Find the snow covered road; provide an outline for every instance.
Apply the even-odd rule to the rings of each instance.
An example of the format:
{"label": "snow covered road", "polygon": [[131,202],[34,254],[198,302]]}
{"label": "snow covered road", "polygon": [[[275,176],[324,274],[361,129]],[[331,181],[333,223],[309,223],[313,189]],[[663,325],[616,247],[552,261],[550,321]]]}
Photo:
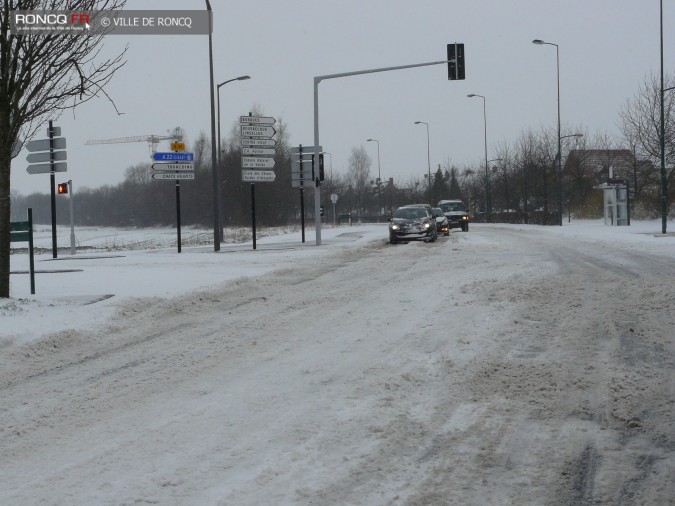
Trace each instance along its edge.
{"label": "snow covered road", "polygon": [[94,331],[65,330],[37,341],[0,350],[0,504],[164,504],[274,505],[626,504],[673,504],[675,467],[675,264],[673,257],[618,243],[570,238],[550,228],[482,225],[435,242],[390,246],[382,239],[349,249],[331,249],[265,276],[244,278],[174,299],[146,298],[125,302],[109,324]]}

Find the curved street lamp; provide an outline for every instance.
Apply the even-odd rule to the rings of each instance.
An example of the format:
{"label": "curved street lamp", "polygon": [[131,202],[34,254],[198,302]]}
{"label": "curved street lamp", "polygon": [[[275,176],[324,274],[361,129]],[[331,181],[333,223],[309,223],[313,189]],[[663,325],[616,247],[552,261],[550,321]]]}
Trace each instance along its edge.
{"label": "curved street lamp", "polygon": [[540,39],[535,39],[531,42],[536,45],[548,45],[555,46],[556,50],[557,74],[557,127],[558,147],[558,151],[557,155],[558,159],[557,184],[557,197],[558,215],[557,217],[558,225],[562,226],[562,175],[561,152],[561,139],[560,132],[561,128],[560,111],[560,82],[559,59],[559,46],[556,44],[544,41]]}
{"label": "curved street lamp", "polygon": [[485,202],[486,222],[490,221],[492,212],[490,184],[489,181],[487,151],[487,131],[486,108],[486,97],[478,94],[468,94],[467,97],[470,98],[478,97],[483,99],[484,125],[484,148],[485,170]]}
{"label": "curved street lamp", "polygon": [[[220,171],[222,162],[220,120],[220,88],[224,85],[234,81],[249,80],[251,76],[245,75],[227,80],[217,85],[217,147],[218,151],[217,156],[217,170],[214,169],[217,174],[214,179],[217,178],[216,183],[217,185],[214,191],[218,191],[219,195],[222,195],[222,188],[223,184],[220,180]],[[223,201],[222,197],[218,199],[220,220],[219,235],[219,241],[223,242],[223,229],[224,225],[223,208]]]}
{"label": "curved street lamp", "polygon": [[429,133],[429,124],[425,122],[421,121],[415,121],[414,124],[422,124],[426,125],[427,135],[427,144],[428,166],[428,196],[429,204],[433,206],[431,199],[431,177],[430,166]]}

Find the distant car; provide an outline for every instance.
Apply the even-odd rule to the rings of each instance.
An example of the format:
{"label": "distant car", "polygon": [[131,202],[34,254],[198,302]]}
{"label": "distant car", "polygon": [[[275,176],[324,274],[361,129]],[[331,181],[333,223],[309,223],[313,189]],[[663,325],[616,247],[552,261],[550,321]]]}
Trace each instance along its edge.
{"label": "distant car", "polygon": [[392,244],[399,242],[415,240],[422,240],[432,242],[437,239],[437,232],[434,219],[424,207],[405,206],[397,209],[390,221],[389,228],[389,242]]}
{"label": "distant car", "polygon": [[432,208],[432,212],[436,222],[437,233],[446,235],[444,236],[449,236],[449,223],[448,219],[441,208]]}
{"label": "distant car", "polygon": [[468,232],[469,230],[470,215],[466,208],[465,204],[460,200],[440,200],[437,206],[442,209],[449,222],[449,229],[456,228],[460,228],[464,232]]}

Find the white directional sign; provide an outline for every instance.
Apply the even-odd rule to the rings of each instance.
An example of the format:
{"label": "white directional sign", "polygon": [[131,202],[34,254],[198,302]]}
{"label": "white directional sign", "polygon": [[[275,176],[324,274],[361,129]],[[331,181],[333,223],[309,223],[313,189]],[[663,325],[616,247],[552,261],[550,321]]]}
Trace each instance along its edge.
{"label": "white directional sign", "polygon": [[275,149],[271,148],[246,147],[242,147],[242,155],[275,155]]}
{"label": "white directional sign", "polygon": [[242,170],[242,182],[271,182],[275,181],[276,177],[276,172],[269,170]]}
{"label": "white directional sign", "polygon": [[[35,164],[27,166],[27,172],[30,174],[35,174],[50,173],[52,169],[52,164],[48,163],[44,163],[40,164]],[[53,168],[54,172],[67,172],[67,162],[58,162],[53,164]]]}
{"label": "white directional sign", "polygon": [[48,151],[28,154],[26,158],[27,162],[32,163],[50,162],[52,158],[55,161],[62,161],[67,160],[67,152],[63,150],[61,151],[55,151],[51,153]]}
{"label": "white directional sign", "polygon": [[240,116],[240,123],[243,124],[267,125],[272,125],[276,122],[275,118],[271,117],[251,116]]}
{"label": "white directional sign", "polygon": [[[27,143],[26,147],[29,152],[44,151],[49,151],[52,147],[50,144],[50,139],[42,139],[38,140],[34,140]],[[66,138],[64,137],[53,138],[53,145],[53,149],[66,149]]]}
{"label": "white directional sign", "polygon": [[275,165],[275,161],[273,158],[253,157],[242,157],[242,168],[254,168],[258,169],[273,168]]}
{"label": "white directional sign", "polygon": [[194,180],[195,176],[193,172],[154,172],[151,177],[156,180]]}
{"label": "white directional sign", "polygon": [[241,145],[249,147],[252,146],[258,146],[256,147],[264,146],[273,147],[277,144],[275,139],[255,138],[241,138]]}
{"label": "white directional sign", "polygon": [[268,138],[272,138],[276,134],[276,130],[270,126],[241,125],[241,135],[245,137]]}
{"label": "white directional sign", "polygon": [[156,163],[151,165],[153,170],[174,171],[191,171],[195,169],[192,163]]}

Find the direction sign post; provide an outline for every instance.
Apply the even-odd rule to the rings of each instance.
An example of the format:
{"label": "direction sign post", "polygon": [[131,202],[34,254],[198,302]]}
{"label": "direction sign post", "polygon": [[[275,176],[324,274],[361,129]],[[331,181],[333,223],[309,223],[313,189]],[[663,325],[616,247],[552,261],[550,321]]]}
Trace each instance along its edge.
{"label": "direction sign post", "polygon": [[194,166],[190,163],[156,163],[151,165],[153,170],[178,171],[194,171]]}
{"label": "direction sign post", "polygon": [[177,181],[182,180],[194,180],[195,178],[194,173],[190,172],[177,172],[165,171],[167,172],[160,171],[156,171],[150,176],[156,180],[173,180]]}

